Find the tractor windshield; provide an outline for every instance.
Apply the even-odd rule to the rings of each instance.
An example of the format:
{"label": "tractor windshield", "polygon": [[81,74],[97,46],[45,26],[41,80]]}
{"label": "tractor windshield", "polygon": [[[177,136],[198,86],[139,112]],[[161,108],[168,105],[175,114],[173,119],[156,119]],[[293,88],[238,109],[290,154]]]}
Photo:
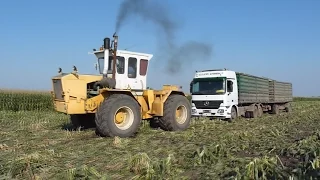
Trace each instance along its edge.
{"label": "tractor windshield", "polygon": [[[108,66],[106,74],[112,74],[113,58],[113,56],[109,56],[108,60],[108,64],[107,65],[105,61],[104,57],[98,58],[99,70],[100,74],[103,74],[103,72],[105,68],[106,65]],[[116,72],[119,74],[124,74],[124,67],[125,61],[124,57],[119,56],[117,57],[116,66]]]}
{"label": "tractor windshield", "polygon": [[105,64],[104,61],[104,57],[100,57],[102,58],[98,58],[98,59],[99,73],[102,74],[103,74],[104,64]]}
{"label": "tractor windshield", "polygon": [[201,78],[195,79],[193,80],[192,89],[192,94],[195,95],[221,95],[225,93],[225,78],[217,77],[215,78]]}

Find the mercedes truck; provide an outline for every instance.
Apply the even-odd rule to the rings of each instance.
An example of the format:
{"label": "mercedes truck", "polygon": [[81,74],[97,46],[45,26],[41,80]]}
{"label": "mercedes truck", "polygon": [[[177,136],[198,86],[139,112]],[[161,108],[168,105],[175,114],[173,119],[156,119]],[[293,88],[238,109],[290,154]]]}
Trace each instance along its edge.
{"label": "mercedes truck", "polygon": [[197,117],[201,116],[206,117],[233,120],[241,116],[248,118],[252,118],[261,117],[265,113],[277,114],[283,110],[289,113],[292,109],[290,104],[293,100],[292,91],[292,83],[277,81],[272,79],[250,75],[245,73],[237,72],[225,69],[218,69],[216,70],[209,70],[197,71],[193,79],[190,84],[190,91],[192,98],[192,116]]}

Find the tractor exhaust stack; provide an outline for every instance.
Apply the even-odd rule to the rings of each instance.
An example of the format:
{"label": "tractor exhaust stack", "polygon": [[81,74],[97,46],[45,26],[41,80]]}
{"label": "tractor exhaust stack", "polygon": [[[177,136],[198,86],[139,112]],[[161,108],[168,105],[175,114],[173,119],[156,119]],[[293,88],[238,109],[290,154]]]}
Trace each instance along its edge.
{"label": "tractor exhaust stack", "polygon": [[114,44],[113,53],[113,62],[112,79],[115,80],[116,64],[117,56],[116,51],[117,53],[118,41],[118,36],[116,35],[116,31],[113,36],[114,40],[113,39]]}

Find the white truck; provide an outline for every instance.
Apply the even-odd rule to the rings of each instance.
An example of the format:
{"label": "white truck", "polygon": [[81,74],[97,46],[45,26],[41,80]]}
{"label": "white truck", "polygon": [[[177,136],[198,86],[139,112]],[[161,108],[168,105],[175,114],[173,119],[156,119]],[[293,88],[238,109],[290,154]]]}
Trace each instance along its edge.
{"label": "white truck", "polygon": [[237,72],[225,69],[218,69],[212,70],[197,71],[193,79],[190,84],[190,92],[192,96],[192,116],[197,117],[202,116],[206,117],[233,120],[240,116],[243,116],[247,118],[252,118],[261,117],[264,112],[270,112],[273,114],[278,114],[282,110],[291,111],[291,103],[293,99],[292,94],[292,84],[287,82],[282,82],[270,79]]}

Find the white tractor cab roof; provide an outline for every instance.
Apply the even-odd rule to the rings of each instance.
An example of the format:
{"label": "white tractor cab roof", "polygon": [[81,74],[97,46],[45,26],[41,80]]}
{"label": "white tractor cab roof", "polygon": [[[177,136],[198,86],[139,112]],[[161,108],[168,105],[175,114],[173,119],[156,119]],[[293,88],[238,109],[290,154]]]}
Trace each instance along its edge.
{"label": "white tractor cab roof", "polygon": [[[115,74],[116,84],[116,88],[123,89],[127,89],[127,88],[139,90],[148,88],[147,87],[146,79],[148,67],[148,63],[153,56],[152,54],[142,53],[123,50],[116,50],[117,59],[116,64],[116,70]],[[111,78],[112,77],[113,63],[113,53],[107,49],[101,49],[93,52],[98,59],[99,73]]]}

